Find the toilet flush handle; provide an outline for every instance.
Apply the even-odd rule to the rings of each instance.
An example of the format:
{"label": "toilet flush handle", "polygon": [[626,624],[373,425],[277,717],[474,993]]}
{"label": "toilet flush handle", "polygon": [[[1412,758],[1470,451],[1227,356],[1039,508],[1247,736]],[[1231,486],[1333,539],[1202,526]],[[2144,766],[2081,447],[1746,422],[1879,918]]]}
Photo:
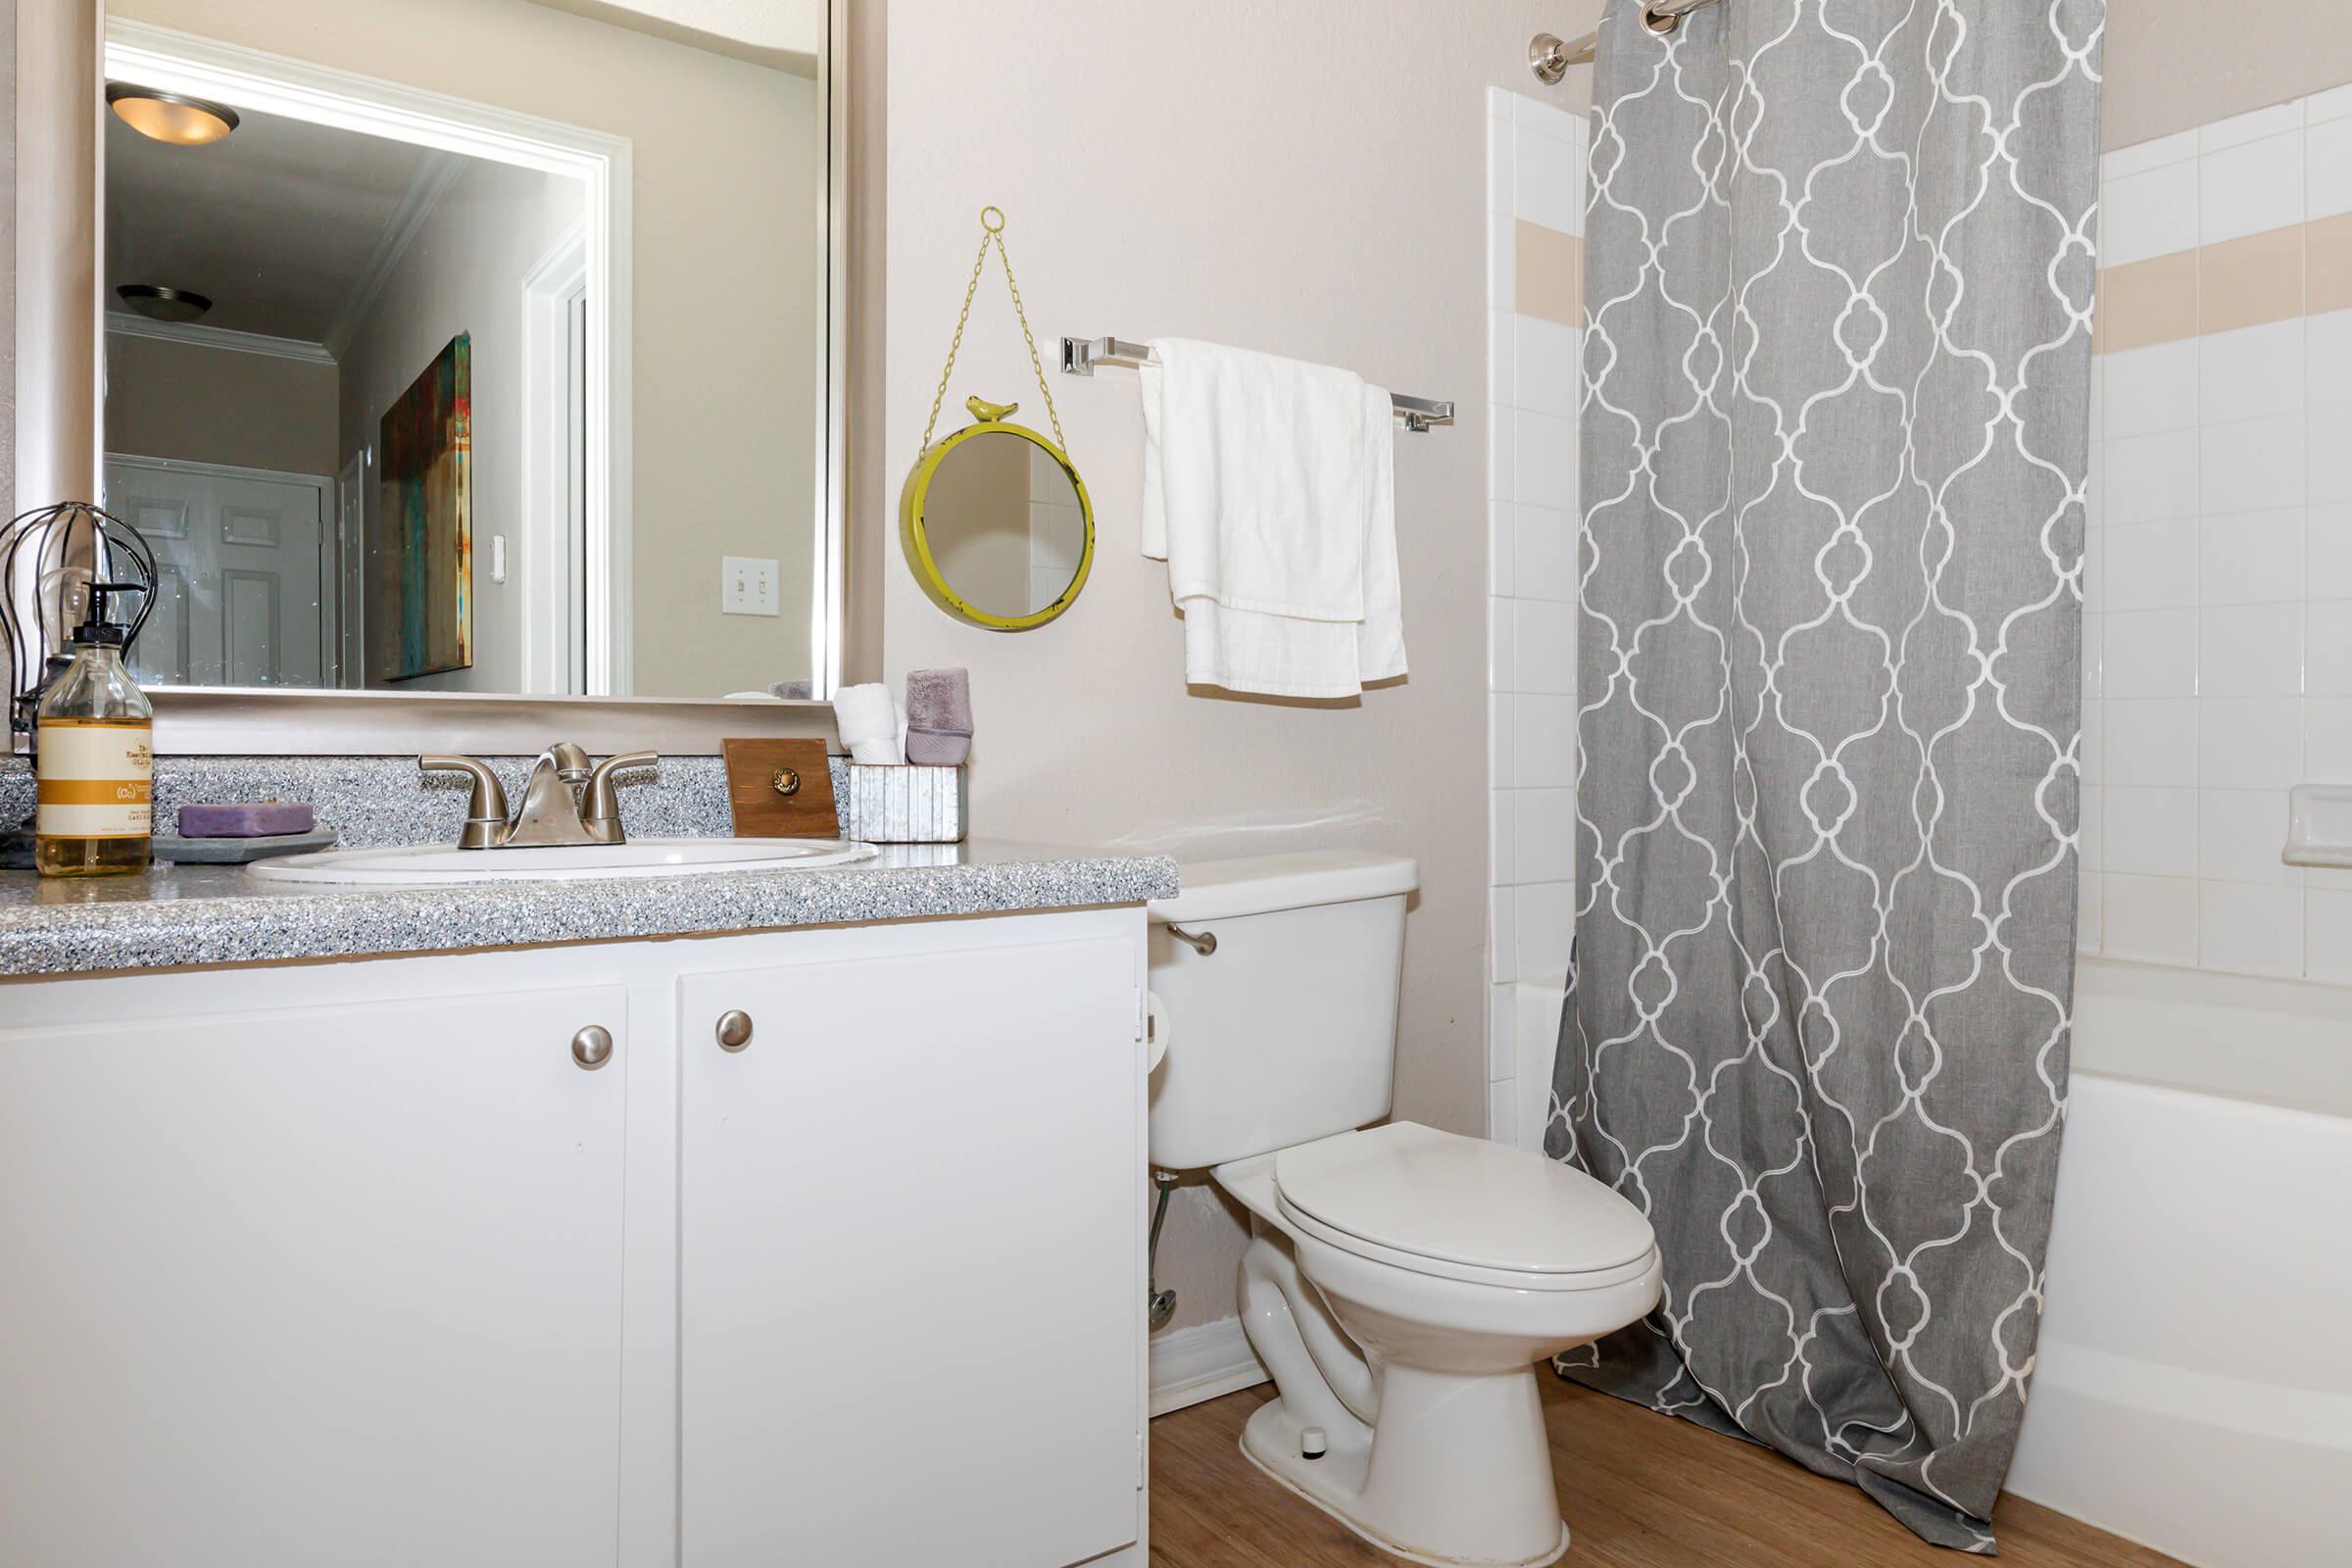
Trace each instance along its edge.
{"label": "toilet flush handle", "polygon": [[1170,936],[1189,945],[1200,956],[1207,956],[1216,954],[1218,943],[1214,932],[1205,931],[1196,934],[1169,923],[1165,928]]}

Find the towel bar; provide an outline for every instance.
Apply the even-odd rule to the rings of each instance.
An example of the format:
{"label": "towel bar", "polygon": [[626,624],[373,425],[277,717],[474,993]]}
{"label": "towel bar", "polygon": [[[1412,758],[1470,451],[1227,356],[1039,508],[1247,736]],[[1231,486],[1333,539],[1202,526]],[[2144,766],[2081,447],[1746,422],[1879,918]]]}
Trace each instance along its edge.
{"label": "towel bar", "polygon": [[[1066,373],[1091,376],[1101,365],[1134,369],[1155,361],[1148,345],[1110,337],[1093,339],[1065,337],[1061,339],[1061,369]],[[1433,400],[1391,394],[1395,412],[1410,431],[1419,432],[1454,422],[1454,404],[1447,400]]]}

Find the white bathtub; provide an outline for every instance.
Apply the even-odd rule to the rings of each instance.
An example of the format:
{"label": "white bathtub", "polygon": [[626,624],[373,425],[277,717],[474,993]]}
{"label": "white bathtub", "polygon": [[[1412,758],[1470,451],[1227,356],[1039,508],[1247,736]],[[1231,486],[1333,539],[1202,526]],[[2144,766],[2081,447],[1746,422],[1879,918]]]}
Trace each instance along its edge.
{"label": "white bathtub", "polygon": [[2207,1568],[2328,1568],[2352,1563],[2352,989],[2084,958],[2079,971],[2074,1074],[2047,1273],[2047,1301],[2024,1434],[2007,1485],[2011,1491]]}
{"label": "white bathtub", "polygon": [[[2071,1102],[2048,1266],[2048,1298],[2027,1417],[2008,1489],[2204,1568],[2335,1568],[2352,1563],[2352,989],[2083,958],[2080,969]],[[1559,985],[1521,984],[1521,1061],[1533,1060],[1558,1018]]]}

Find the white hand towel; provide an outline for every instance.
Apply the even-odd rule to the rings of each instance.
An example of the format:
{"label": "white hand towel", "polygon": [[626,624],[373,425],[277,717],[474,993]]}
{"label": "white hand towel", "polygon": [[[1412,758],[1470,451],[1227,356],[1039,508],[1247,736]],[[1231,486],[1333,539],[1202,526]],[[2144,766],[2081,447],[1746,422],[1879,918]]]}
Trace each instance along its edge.
{"label": "white hand towel", "polygon": [[1184,614],[1188,681],[1240,691],[1311,698],[1355,696],[1363,682],[1405,672],[1394,514],[1392,404],[1386,392],[1344,370],[1181,339],[1152,343],[1159,367],[1144,370],[1145,453],[1143,553],[1168,561],[1171,595]]}
{"label": "white hand towel", "polygon": [[838,731],[856,762],[869,764],[904,764],[903,735],[904,721],[898,703],[887,684],[874,683],[840,687],[832,703]]}

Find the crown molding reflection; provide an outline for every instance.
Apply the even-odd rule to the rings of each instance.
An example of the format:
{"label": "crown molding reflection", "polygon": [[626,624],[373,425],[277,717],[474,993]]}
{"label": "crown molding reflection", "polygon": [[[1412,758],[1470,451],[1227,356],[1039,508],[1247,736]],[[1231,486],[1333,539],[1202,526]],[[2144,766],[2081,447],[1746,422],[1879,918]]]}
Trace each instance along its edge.
{"label": "crown molding reflection", "polygon": [[227,329],[196,322],[169,322],[109,311],[105,317],[105,330],[111,335],[153,339],[211,349],[231,351],[327,365],[336,365],[336,358],[323,343]]}

